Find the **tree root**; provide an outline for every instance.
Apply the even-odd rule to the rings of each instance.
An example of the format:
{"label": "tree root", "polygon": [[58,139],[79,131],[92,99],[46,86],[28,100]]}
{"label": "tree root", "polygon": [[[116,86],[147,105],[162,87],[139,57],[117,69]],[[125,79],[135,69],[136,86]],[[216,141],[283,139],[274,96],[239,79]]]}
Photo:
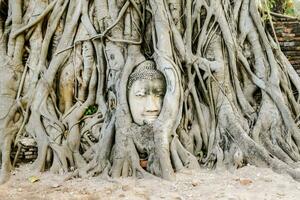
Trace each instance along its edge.
{"label": "tree root", "polygon": [[172,162],[176,171],[179,171],[185,167],[189,169],[193,169],[197,170],[200,169],[200,165],[199,165],[198,161],[194,155],[186,150],[182,145],[178,138],[179,137],[175,135],[172,140],[170,149],[171,153]]}

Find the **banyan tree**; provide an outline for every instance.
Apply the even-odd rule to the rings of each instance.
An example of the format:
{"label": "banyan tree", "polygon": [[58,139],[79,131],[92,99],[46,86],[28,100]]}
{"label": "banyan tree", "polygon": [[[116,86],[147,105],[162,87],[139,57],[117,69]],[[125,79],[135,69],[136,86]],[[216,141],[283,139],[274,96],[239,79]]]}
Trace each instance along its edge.
{"label": "banyan tree", "polygon": [[235,169],[247,164],[271,168],[276,172],[289,174],[295,179],[300,179],[300,171],[296,169],[300,160],[300,131],[299,127],[300,105],[300,79],[295,70],[281,51],[272,26],[270,13],[263,8],[265,3],[254,0],[0,0],[0,133],[1,155],[1,182],[6,182],[13,167],[11,153],[25,137],[37,142],[38,154],[32,165],[32,169],[38,171],[50,170],[54,173],[62,173],[80,177],[107,175],[114,177],[139,176],[158,176],[170,180],[174,179],[175,172],[187,168],[196,170],[202,167]]}

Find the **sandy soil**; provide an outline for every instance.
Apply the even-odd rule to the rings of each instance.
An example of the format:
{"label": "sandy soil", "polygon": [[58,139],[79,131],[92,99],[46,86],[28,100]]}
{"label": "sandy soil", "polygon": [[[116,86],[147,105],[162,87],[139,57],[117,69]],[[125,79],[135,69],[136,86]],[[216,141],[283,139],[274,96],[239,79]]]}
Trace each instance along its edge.
{"label": "sandy soil", "polygon": [[75,179],[64,182],[64,177],[47,172],[37,175],[38,181],[32,183],[30,177],[33,176],[29,166],[22,166],[14,171],[14,173],[9,182],[0,187],[0,200],[29,200],[42,199],[69,200],[124,199],[151,199],[175,199],[179,200],[184,199],[227,199],[232,200],[239,199],[243,200],[276,199],[300,199],[300,183],[295,181],[287,175],[276,174],[269,169],[257,168],[252,166],[248,166],[231,173],[227,171],[211,171],[203,169],[198,172],[189,171],[177,173],[175,182],[170,182],[159,179],[148,178],[142,179],[126,178],[122,179],[106,180],[98,178],[82,179]]}

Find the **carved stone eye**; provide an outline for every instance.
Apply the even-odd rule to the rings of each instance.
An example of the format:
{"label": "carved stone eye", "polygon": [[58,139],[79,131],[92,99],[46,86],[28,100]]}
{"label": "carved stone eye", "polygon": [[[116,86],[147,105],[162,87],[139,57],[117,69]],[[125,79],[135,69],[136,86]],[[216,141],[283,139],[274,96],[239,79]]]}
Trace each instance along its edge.
{"label": "carved stone eye", "polygon": [[155,94],[156,97],[161,97],[165,95],[161,93],[160,93]]}
{"label": "carved stone eye", "polygon": [[145,97],[147,95],[145,93],[139,92],[140,93],[136,93],[135,96],[140,97]]}

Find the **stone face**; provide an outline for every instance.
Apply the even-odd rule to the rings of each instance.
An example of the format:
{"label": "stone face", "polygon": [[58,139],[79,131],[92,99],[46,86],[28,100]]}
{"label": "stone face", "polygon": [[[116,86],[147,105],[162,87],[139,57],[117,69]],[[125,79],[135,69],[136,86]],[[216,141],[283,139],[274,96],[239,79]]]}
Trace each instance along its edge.
{"label": "stone face", "polygon": [[149,124],[153,123],[160,113],[162,107],[164,92],[164,88],[165,86],[163,80],[156,79],[152,80],[148,80],[142,79],[144,80],[138,80],[134,82],[129,92],[128,96],[131,113],[133,118],[134,122],[138,124],[138,125]]}
{"label": "stone face", "polygon": [[131,113],[134,122],[139,125],[150,124],[154,122],[158,117],[162,108],[163,100],[165,93],[166,84],[162,74],[157,70],[156,70],[153,62],[150,63],[146,61],[138,66],[131,75],[129,79],[128,92],[128,100]]}

